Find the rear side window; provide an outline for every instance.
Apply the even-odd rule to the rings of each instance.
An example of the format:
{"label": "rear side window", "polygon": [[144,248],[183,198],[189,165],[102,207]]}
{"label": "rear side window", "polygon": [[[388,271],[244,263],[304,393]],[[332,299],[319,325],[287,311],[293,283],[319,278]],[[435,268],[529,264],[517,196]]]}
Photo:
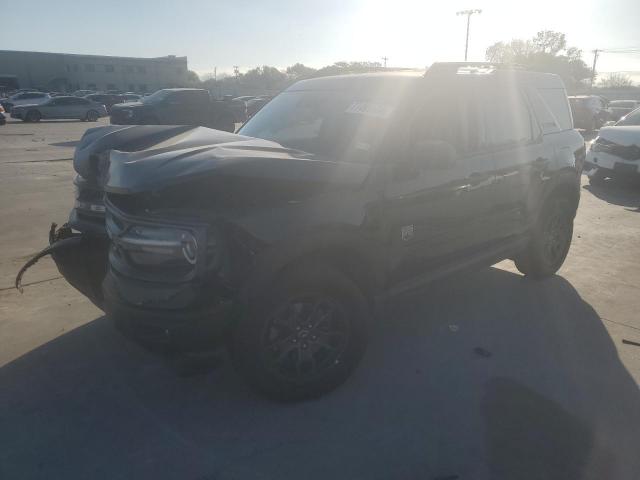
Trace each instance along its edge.
{"label": "rear side window", "polygon": [[[536,89],[536,92],[548,111],[554,118],[559,130],[566,130],[573,129],[573,122],[565,90],[560,88],[550,89],[540,88],[542,89]],[[540,117],[538,118],[544,130],[544,120]],[[536,116],[539,113],[536,109]]]}
{"label": "rear side window", "polygon": [[490,89],[486,110],[486,119],[488,127],[490,144],[494,147],[500,147],[526,143],[533,139],[533,128],[531,115],[523,93],[516,88],[509,85],[504,88]]}

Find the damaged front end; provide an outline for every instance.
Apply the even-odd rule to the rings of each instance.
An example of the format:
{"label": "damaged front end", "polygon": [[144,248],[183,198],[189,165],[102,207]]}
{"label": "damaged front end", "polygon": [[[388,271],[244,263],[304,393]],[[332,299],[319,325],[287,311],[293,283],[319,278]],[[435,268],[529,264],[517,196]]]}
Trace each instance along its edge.
{"label": "damaged front end", "polygon": [[21,268],[16,277],[15,287],[22,292],[22,277],[27,270],[43,257],[51,255],[60,273],[70,284],[93,302],[99,308],[103,307],[102,282],[106,274],[108,249],[108,238],[90,234],[74,232],[67,223],[58,229],[56,224],[52,223],[49,233],[49,246],[44,249],[32,258]]}

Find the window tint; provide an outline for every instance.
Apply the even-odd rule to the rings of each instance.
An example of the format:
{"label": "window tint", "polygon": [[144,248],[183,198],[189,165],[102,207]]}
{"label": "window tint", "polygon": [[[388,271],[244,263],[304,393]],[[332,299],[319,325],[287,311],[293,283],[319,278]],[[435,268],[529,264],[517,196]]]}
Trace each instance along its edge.
{"label": "window tint", "polygon": [[81,98],[74,98],[72,99],[71,100],[71,104],[74,105],[85,105],[89,104],[89,101],[87,99]]}
{"label": "window tint", "polygon": [[410,124],[410,143],[429,140],[446,142],[460,152],[469,150],[470,144],[469,139],[471,115],[470,106],[461,95],[450,92],[446,94],[440,93],[436,94],[428,94],[420,104]]}
{"label": "window tint", "polygon": [[495,147],[506,146],[526,142],[532,140],[532,129],[531,116],[523,95],[518,89],[513,86],[506,86],[506,88],[494,89],[491,90],[488,98],[486,114],[487,124],[489,128],[489,136],[491,144]]}
{"label": "window tint", "polygon": [[[573,128],[571,113],[567,100],[566,91],[560,88],[548,89],[540,88],[542,89],[537,89],[537,93],[544,102],[546,106],[553,115],[558,125],[561,130],[568,130]],[[542,119],[539,120],[542,124]]]}

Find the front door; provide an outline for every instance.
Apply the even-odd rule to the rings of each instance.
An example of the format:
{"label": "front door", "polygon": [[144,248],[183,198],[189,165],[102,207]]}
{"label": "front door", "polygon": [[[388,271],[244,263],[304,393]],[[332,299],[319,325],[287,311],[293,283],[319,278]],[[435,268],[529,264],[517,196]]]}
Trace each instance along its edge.
{"label": "front door", "polygon": [[492,190],[494,182],[492,156],[481,149],[477,140],[479,130],[473,96],[461,84],[457,86],[452,83],[441,89],[435,88],[425,92],[417,102],[418,107],[409,118],[405,136],[406,151],[394,158],[386,159],[389,173],[385,189],[385,198],[382,216],[389,235],[390,255],[389,273],[392,283],[398,283],[422,275],[431,267],[436,267],[472,254],[482,247],[492,235],[493,194]]}

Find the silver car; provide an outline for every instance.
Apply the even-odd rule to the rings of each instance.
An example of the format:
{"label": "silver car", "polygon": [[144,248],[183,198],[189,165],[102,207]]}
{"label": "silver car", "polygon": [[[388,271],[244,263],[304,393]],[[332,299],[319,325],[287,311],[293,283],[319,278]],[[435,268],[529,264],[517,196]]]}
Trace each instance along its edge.
{"label": "silver car", "polygon": [[13,107],[11,114],[11,118],[17,118],[27,122],[36,122],[42,119],[76,119],[95,122],[99,118],[107,115],[107,111],[105,106],[84,98],[80,98],[71,96],[61,96],[52,98],[40,104],[27,104]]}

